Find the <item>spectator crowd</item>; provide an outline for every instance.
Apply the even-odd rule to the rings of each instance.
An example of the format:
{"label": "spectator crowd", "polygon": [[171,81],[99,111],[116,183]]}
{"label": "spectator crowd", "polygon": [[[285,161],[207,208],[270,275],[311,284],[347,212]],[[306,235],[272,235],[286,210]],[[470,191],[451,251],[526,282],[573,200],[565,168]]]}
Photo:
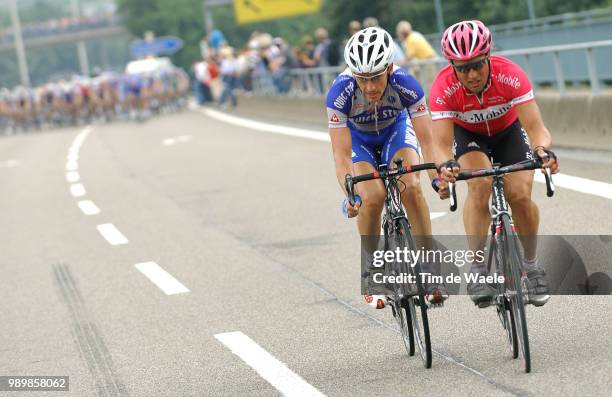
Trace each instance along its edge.
{"label": "spectator crowd", "polygon": [[[343,49],[349,37],[363,28],[379,26],[377,19],[373,17],[367,17],[362,22],[354,20],[349,23],[346,38],[340,42],[332,38],[324,27],[317,28],[312,35],[303,36],[296,46],[291,47],[283,37],[274,37],[266,32],[254,31],[240,49],[229,45],[222,32],[214,29],[200,42],[201,58],[192,65],[194,91],[199,104],[212,103],[218,98],[218,105],[223,107],[236,106],[235,89],[266,94],[285,94],[292,88],[291,69],[338,67],[343,64]],[[414,31],[409,21],[400,21],[395,28],[396,35],[394,63],[405,67],[410,61],[436,58],[436,52],[421,33]],[[423,76],[416,76],[425,80],[434,79],[435,67],[432,63],[430,71],[426,66]]]}

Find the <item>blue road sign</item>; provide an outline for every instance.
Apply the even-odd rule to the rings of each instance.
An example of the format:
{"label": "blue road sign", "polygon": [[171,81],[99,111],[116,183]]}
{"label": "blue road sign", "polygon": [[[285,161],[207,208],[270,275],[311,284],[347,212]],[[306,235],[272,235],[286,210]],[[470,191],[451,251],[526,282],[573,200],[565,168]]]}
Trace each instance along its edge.
{"label": "blue road sign", "polygon": [[138,58],[142,58],[151,55],[156,56],[173,54],[183,47],[183,41],[178,38],[170,36],[164,36],[156,39],[152,41],[136,40],[130,43],[129,48],[133,57]]}

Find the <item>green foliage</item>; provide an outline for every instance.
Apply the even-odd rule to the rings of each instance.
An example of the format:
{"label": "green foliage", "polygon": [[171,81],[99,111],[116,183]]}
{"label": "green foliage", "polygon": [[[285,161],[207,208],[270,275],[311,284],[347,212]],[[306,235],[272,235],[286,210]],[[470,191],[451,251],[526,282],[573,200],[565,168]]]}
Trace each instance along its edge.
{"label": "green foliage", "polygon": [[202,0],[196,0],[118,0],[119,13],[124,16],[127,28],[135,37],[142,37],[146,31],[151,31],[157,36],[171,35],[181,38],[184,42],[184,48],[172,57],[175,64],[188,68],[194,60],[199,57],[199,42],[204,33]]}
{"label": "green foliage", "polygon": [[[360,21],[369,16],[377,17],[381,26],[394,33],[396,23],[404,19],[411,22],[415,30],[425,33],[437,32],[436,17],[433,0],[323,0],[322,10],[315,14],[242,25],[236,23],[232,5],[212,7],[212,13],[216,28],[222,30],[231,45],[239,47],[245,44],[251,33],[256,30],[268,32],[274,36],[282,36],[295,46],[304,34],[312,35],[316,27],[327,27],[333,37],[341,39],[347,35],[348,22],[355,19]],[[147,30],[152,30],[158,35],[172,34],[181,37],[185,42],[186,46],[176,58],[184,65],[189,56],[198,54],[198,41],[204,34],[202,0],[118,0],[121,13],[126,17],[128,29],[136,36],[141,36]],[[459,20],[470,18],[482,19],[486,24],[495,24],[528,18],[527,0],[518,0],[510,2],[506,0],[442,0],[444,23],[447,26]],[[567,12],[572,12],[612,5],[612,0],[575,0],[571,2],[561,2],[557,0],[533,0],[537,17]]]}
{"label": "green foliage", "polygon": [[[404,19],[411,22],[414,29],[426,34],[437,31],[436,17],[433,0],[323,0],[322,10],[315,14],[242,25],[236,23],[232,6],[219,6],[212,9],[215,27],[223,31],[229,43],[236,47],[244,46],[254,29],[285,38],[292,45],[297,45],[304,34],[312,35],[315,29],[321,26],[328,28],[332,36],[340,40],[346,37],[348,22],[355,19],[360,21],[367,16],[377,16],[381,26],[394,33],[396,22]],[[204,34],[203,0],[116,0],[120,13],[124,18],[128,30],[136,37],[142,37],[145,31],[152,30],[156,36],[171,35],[179,37],[184,41],[185,47],[172,57],[175,63],[186,68],[199,56],[199,42]],[[465,18],[478,18],[491,25],[528,18],[527,0],[442,0],[445,27]],[[32,78],[36,81],[51,75],[78,71],[78,62],[74,44],[43,49],[29,50],[27,54]],[[66,0],[28,0],[20,3],[20,16],[24,24],[33,21],[70,16],[70,2]],[[116,66],[126,58],[127,42],[124,38],[87,43],[91,66]],[[570,2],[555,0],[533,0],[536,17],[612,6],[612,0],[574,0]],[[1,85],[13,85],[18,83],[19,76],[17,71],[15,54],[7,52],[0,59]],[[0,27],[10,26],[9,8],[5,7],[0,10]],[[81,0],[82,5],[87,2],[94,3],[99,0]]]}
{"label": "green foliage", "polygon": [[282,37],[293,45],[297,45],[304,35],[312,35],[314,30],[322,25],[320,13],[291,17],[278,20],[266,21],[251,24],[239,25],[236,22],[232,5],[231,6],[215,7],[212,11],[215,27],[221,30],[230,44],[236,47],[240,47],[246,43],[252,32],[256,30],[269,33],[274,36]]}

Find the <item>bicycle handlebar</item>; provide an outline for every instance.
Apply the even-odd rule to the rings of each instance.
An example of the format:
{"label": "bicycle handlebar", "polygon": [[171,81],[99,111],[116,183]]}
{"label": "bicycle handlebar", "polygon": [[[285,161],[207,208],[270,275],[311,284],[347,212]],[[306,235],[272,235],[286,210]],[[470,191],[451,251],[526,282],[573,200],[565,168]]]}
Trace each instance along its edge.
{"label": "bicycle handlebar", "polygon": [[[494,166],[493,168],[476,170],[477,171],[468,171],[460,172],[456,179],[457,181],[462,180],[466,180],[480,177],[495,176],[501,176],[509,173],[527,170],[541,169],[543,162],[540,158],[536,160],[527,160],[515,164],[504,166]],[[552,197],[555,191],[555,187],[552,178],[551,173],[549,168],[545,168],[545,173],[544,173],[548,197]],[[450,210],[454,212],[457,208],[457,204],[455,184],[453,183],[449,183],[450,206]]]}
{"label": "bicycle handlebar", "polygon": [[378,179],[385,179],[391,177],[400,176],[400,175],[432,169],[437,170],[435,163],[425,163],[421,164],[403,166],[391,169],[388,169],[380,171],[376,171],[372,173],[355,176],[354,177],[349,174],[345,175],[345,187],[348,195],[348,199],[351,206],[355,206],[355,196],[354,187],[357,183],[369,180]]}

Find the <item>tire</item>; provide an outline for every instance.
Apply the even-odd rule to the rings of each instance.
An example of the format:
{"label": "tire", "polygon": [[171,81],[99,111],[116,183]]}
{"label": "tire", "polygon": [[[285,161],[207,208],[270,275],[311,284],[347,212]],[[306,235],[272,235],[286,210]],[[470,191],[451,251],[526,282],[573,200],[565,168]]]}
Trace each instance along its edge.
{"label": "tire", "polygon": [[[516,328],[513,311],[511,309],[511,305],[509,300],[505,293],[506,286],[505,284],[498,287],[498,292],[501,297],[501,301],[496,301],[496,309],[508,340],[511,355],[513,359],[518,359],[519,351]],[[496,265],[495,268],[498,273],[506,274],[508,269],[507,265],[505,245],[505,240],[502,235],[502,242],[501,247],[493,243],[491,249],[497,251],[493,253],[493,259]]]}
{"label": "tire", "polygon": [[[407,352],[409,356],[414,356],[415,352],[415,347],[414,332],[412,326],[411,314],[405,303],[405,299],[400,299],[399,296],[403,291],[396,290],[392,307],[393,314],[396,320]],[[403,242],[393,236],[389,236],[389,232],[394,230],[391,223],[386,223],[384,228],[385,234],[385,250],[392,249],[391,246]],[[401,272],[401,267],[397,266],[396,273]],[[391,239],[395,240],[392,242],[389,240]]]}
{"label": "tire", "polygon": [[508,215],[504,215],[502,219],[507,261],[507,272],[511,279],[506,284],[508,289],[513,293],[509,295],[511,318],[515,326],[517,337],[519,347],[524,359],[526,374],[531,371],[530,349],[526,316],[525,303],[523,292],[523,285],[521,275],[521,264],[517,242],[517,237],[511,228],[511,221]]}
{"label": "tire", "polygon": [[409,356],[414,356],[415,352],[415,346],[414,331],[412,327],[412,323],[410,311],[405,309],[405,305],[401,302],[394,302],[394,313],[399,326],[402,337],[404,344]]}
{"label": "tire", "polygon": [[[425,289],[420,279],[421,267],[420,263],[416,263],[415,266],[405,270],[412,273],[416,276],[417,294],[408,296],[403,300],[405,304],[404,308],[409,315],[407,316],[411,322],[412,326],[414,342],[418,348],[425,368],[431,368],[432,364],[432,352],[428,316],[428,308],[425,302]],[[416,247],[413,239],[410,233],[410,228],[406,219],[400,218],[398,221],[398,233],[396,237],[398,245],[408,247],[409,250],[416,251]]]}

